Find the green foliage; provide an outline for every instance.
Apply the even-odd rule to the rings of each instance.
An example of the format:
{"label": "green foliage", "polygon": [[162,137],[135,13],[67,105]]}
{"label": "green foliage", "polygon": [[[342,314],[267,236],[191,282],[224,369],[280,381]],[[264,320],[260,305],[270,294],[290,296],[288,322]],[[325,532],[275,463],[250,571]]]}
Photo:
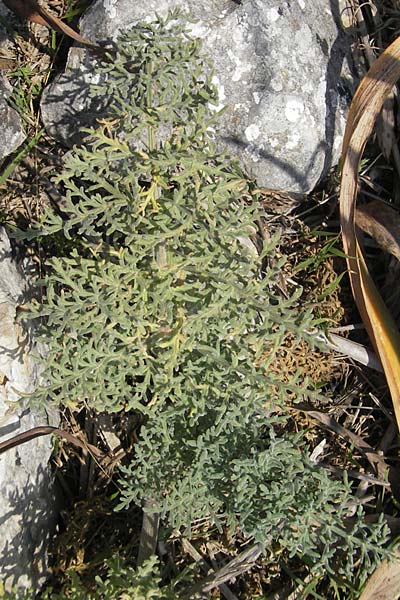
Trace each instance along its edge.
{"label": "green foliage", "polygon": [[15,108],[22,118],[26,120],[28,124],[32,124],[32,104],[34,101],[39,99],[43,88],[43,82],[37,77],[37,73],[28,66],[22,66],[9,74],[9,77],[13,85],[13,90],[9,100],[10,104]]}
{"label": "green foliage", "polygon": [[274,243],[265,244],[259,257],[249,238],[257,234],[258,201],[244,202],[250,188],[239,166],[216,152],[208,129],[216,118],[209,105],[218,101],[210,76],[203,75],[204,66],[199,54],[198,43],[179,35],[183,28],[175,23],[173,32],[164,24],[163,30],[146,24],[121,38],[119,53],[113,64],[106,63],[98,74],[106,82],[93,88],[95,96],[111,95],[110,122],[93,133],[90,143],[71,154],[59,182],[66,187],[65,219],[49,212],[41,230],[45,234],[60,232],[73,241],[76,249],[49,262],[52,270],[47,280],[47,299],[39,314],[48,317],[46,329],[52,350],[48,361],[51,385],[42,391],[42,402],[47,402],[49,391],[54,402],[76,405],[84,403],[98,410],[140,410],[148,413],[148,407],[191,398],[193,410],[204,412],[207,397],[217,394],[219,403],[249,397],[257,405],[269,401],[271,384],[282,389],[282,384],[259,359],[279,343],[288,330],[298,333],[312,327],[310,314],[292,310],[296,297],[288,301],[276,295],[273,287],[280,263],[260,277],[262,258],[272,252]]}
{"label": "green foliage", "polygon": [[[65,585],[62,592],[55,592],[49,588],[41,595],[41,600],[145,600],[176,600],[177,596],[173,584],[160,588],[160,579],[157,559],[154,555],[149,559],[137,570],[132,567],[126,566],[118,556],[107,561],[105,565],[105,574],[101,576],[96,576],[96,586],[91,590],[86,587],[75,573],[71,573],[69,583]],[[28,591],[26,595],[16,594],[0,593],[0,598],[7,600],[32,600],[32,593]]]}
{"label": "green foliage", "polygon": [[37,132],[28,142],[24,143],[22,147],[15,155],[8,165],[4,169],[0,174],[0,185],[3,185],[7,180],[18,164],[35,148],[43,133],[44,129]]}
{"label": "green foliage", "polygon": [[161,581],[157,563],[157,559],[154,555],[138,569],[124,565],[120,558],[116,557],[107,561],[107,571],[105,576],[96,576],[96,588],[91,592],[83,585],[76,574],[72,576],[70,585],[60,594],[49,591],[44,594],[43,600],[65,600],[69,598],[76,600],[173,600],[177,597],[172,586],[159,587]]}
{"label": "green foliage", "polygon": [[348,484],[332,480],[327,472],[310,461],[303,435],[282,432],[288,420],[284,407],[288,391],[299,399],[315,394],[300,373],[287,383],[270,367],[287,332],[309,339],[313,323],[311,313],[297,307],[297,298],[282,299],[275,286],[282,261],[263,269],[264,258],[272,255],[277,240],[255,246],[260,215],[258,200],[237,163],[217,152],[212,135],[218,100],[208,67],[199,53],[199,43],[188,38],[175,13],[166,20],[140,24],[120,38],[114,60],[101,65],[92,93],[105,99],[110,114],[97,130],[91,130],[86,145],[73,151],[59,180],[66,193],[64,215],[49,211],[40,227],[29,235],[62,235],[70,241],[48,265],[45,301],[35,314],[46,318],[41,331],[50,348],[46,373],[48,385],[38,391],[34,400],[104,411],[137,410],[146,417],[132,463],[122,471],[122,505],[150,499],[171,525],[188,529],[195,518],[208,517],[220,527],[224,522],[265,544],[276,541],[291,555],[300,555],[313,569],[351,578],[355,560],[365,575],[382,555],[386,532],[382,524],[364,526],[361,512],[348,530],[344,523],[351,494]]}

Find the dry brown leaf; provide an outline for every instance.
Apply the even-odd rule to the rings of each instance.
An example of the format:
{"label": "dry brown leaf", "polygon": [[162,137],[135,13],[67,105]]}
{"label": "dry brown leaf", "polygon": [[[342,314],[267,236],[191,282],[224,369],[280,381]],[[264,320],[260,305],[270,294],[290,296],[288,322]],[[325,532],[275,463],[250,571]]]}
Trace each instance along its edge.
{"label": "dry brown leaf", "polygon": [[376,126],[376,131],[378,143],[385,158],[388,160],[391,155],[393,146],[396,142],[394,109],[394,96],[393,90],[383,104],[382,110],[378,118]]}
{"label": "dry brown leaf", "polygon": [[393,561],[384,560],[376,569],[368,581],[359,599],[360,600],[397,600],[400,596],[400,556],[398,553],[397,556]]}
{"label": "dry brown leaf", "polygon": [[371,340],[381,360],[390,390],[398,425],[400,428],[400,334],[394,321],[383,301],[370,276],[355,233],[355,207],[357,192],[359,163],[367,141],[373,130],[375,122],[386,99],[390,94],[395,83],[400,76],[400,37],[383,52],[372,66],[359,85],[350,108],[343,144],[342,157],[342,170],[340,200],[340,206],[343,243],[346,254],[350,280],[355,300]]}
{"label": "dry brown leaf", "polygon": [[390,253],[400,261],[400,216],[398,212],[386,204],[380,201],[373,201],[356,209],[355,220],[357,226],[373,238],[384,251]]}
{"label": "dry brown leaf", "polygon": [[50,13],[39,4],[36,0],[3,0],[3,2],[7,7],[21,18],[33,22],[50,27],[51,28],[70,37],[80,43],[96,51],[102,52],[105,50],[82,36],[58,18]]}

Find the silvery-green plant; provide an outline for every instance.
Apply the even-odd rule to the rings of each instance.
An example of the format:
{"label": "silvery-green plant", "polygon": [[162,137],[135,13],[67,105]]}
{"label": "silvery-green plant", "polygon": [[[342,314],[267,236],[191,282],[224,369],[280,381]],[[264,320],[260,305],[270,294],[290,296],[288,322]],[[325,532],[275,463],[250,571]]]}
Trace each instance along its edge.
{"label": "silvery-green plant", "polygon": [[172,526],[189,529],[194,518],[207,517],[219,526],[237,527],[266,547],[273,541],[314,568],[351,579],[355,560],[366,575],[383,553],[386,531],[382,524],[365,526],[361,511],[351,527],[345,526],[350,486],[332,479],[327,471],[311,462],[303,434],[285,433],[287,393],[300,399],[314,394],[300,372],[288,382],[270,367],[287,333],[314,341],[306,332],[312,330],[312,314],[298,306],[298,296],[284,300],[275,287],[282,261],[271,260],[277,240],[266,241],[257,235],[260,218],[258,196],[236,162],[216,150],[212,134],[218,100],[209,65],[201,55],[199,43],[188,36],[177,12],[164,19],[138,25],[120,37],[111,60],[98,67],[99,81],[90,92],[104,99],[109,114],[96,129],[89,130],[86,143],[72,152],[58,181],[65,191],[63,215],[50,210],[32,235],[53,235],[59,241],[60,255],[47,262],[46,297],[36,313],[46,318],[41,331],[50,348],[46,371],[48,385],[38,390],[34,400],[109,412],[138,411],[145,420],[130,465],[122,469],[122,506],[149,498]]}

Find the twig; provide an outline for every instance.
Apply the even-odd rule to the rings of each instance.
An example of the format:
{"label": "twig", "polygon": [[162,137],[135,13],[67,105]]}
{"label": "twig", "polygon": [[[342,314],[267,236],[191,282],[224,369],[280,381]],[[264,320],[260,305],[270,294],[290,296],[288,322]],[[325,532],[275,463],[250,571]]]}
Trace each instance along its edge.
{"label": "twig", "polygon": [[0,454],[17,446],[27,442],[37,437],[51,434],[60,436],[75,445],[81,448],[86,452],[88,451],[98,458],[102,458],[103,454],[97,447],[82,441],[72,434],[64,430],[50,426],[40,426],[28,430],[0,443]]}
{"label": "twig", "polygon": [[159,527],[160,515],[158,512],[154,512],[154,500],[148,499],[150,500],[145,500],[143,508],[143,518],[137,563],[138,568],[151,556],[155,553],[157,543]]}
{"label": "twig", "polygon": [[362,42],[363,43],[365,59],[367,64],[367,68],[370,68],[375,61],[376,57],[372,48],[369,41],[368,30],[364,18],[362,10],[362,6],[360,6],[358,0],[355,0],[356,9],[355,14],[359,29],[359,35]]}

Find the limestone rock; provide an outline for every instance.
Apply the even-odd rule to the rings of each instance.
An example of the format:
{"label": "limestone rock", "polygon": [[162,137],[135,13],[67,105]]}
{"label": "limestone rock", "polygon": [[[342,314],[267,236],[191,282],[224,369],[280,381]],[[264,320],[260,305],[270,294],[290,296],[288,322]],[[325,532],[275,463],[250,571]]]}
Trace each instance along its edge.
{"label": "limestone rock", "polygon": [[4,78],[0,78],[0,120],[2,124],[0,136],[0,160],[1,160],[16,150],[24,140],[26,136],[23,130],[21,119],[18,113],[8,105],[7,98],[10,93]]}
{"label": "limestone rock", "polygon": [[7,100],[11,92],[11,88],[5,78],[0,75],[0,120],[1,124],[0,139],[0,161],[17,149],[25,139],[25,134],[23,130],[21,119],[17,111],[10,107]]}
{"label": "limestone rock", "polygon": [[[17,149],[20,144],[24,141],[26,136],[23,129],[21,119],[17,111],[10,107],[7,101],[12,89],[10,85],[0,71],[0,120],[1,124],[0,135],[0,161]],[[10,42],[7,32],[4,27],[0,24],[0,47],[6,49]],[[10,13],[0,0],[0,16],[8,20]]]}
{"label": "limestone rock", "polygon": [[[20,589],[31,587],[35,589],[42,583],[46,570],[46,559],[48,543],[54,529],[55,517],[55,502],[48,463],[52,448],[50,437],[40,437],[0,454],[0,581],[9,590],[13,585]],[[38,354],[41,350],[33,341],[31,331],[19,321],[20,306],[25,302],[29,287],[22,271],[18,269],[12,256],[10,243],[4,228],[0,228],[0,442],[35,426],[48,424],[44,414],[30,410],[20,394],[33,391],[40,375],[37,361],[33,357],[34,353]]]}
{"label": "limestone rock", "polygon": [[[259,186],[297,192],[309,192],[338,160],[345,122],[345,110],[355,87],[345,57],[351,40],[339,28],[339,14],[332,14],[332,3],[327,0],[308,2],[301,0],[242,0],[241,4],[233,0],[184,0],[149,0],[142,2],[127,0],[97,0],[80,22],[80,32],[93,41],[115,40],[120,30],[134,26],[138,20],[153,18],[156,12],[164,17],[169,10],[179,6],[198,22],[191,25],[192,34],[203,39],[204,51],[213,59],[215,67],[215,82],[219,90],[220,103],[228,107],[217,128],[216,136],[219,145],[239,157],[248,174],[257,180]],[[101,114],[101,105],[88,99],[88,86],[93,79],[93,60],[83,48],[72,48],[66,70],[45,92],[42,103],[42,116],[49,133],[68,146],[81,141],[80,127],[91,125]]]}

